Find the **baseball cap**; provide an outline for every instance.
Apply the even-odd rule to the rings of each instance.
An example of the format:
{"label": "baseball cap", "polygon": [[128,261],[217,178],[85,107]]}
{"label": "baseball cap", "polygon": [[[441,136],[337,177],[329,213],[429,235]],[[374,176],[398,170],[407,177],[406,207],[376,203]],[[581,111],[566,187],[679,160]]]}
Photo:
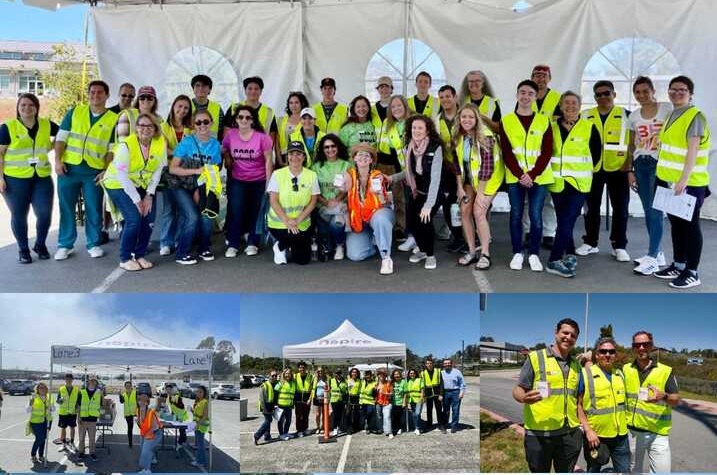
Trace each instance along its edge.
{"label": "baseball cap", "polygon": [[383,76],[378,78],[377,82],[376,87],[377,88],[383,85],[386,85],[392,88],[393,88],[393,83],[391,78],[387,76]]}
{"label": "baseball cap", "polygon": [[300,113],[300,117],[302,117],[305,115],[309,115],[313,118],[316,119],[316,114],[312,107],[306,107],[302,109]]}
{"label": "baseball cap", "polygon": [[157,97],[155,88],[151,86],[141,86],[139,90],[137,95],[140,96],[151,96],[155,98]]}
{"label": "baseball cap", "polygon": [[536,73],[545,73],[550,76],[551,76],[551,71],[549,65],[540,64],[535,66],[534,67],[532,71],[531,76]]}
{"label": "baseball cap", "polygon": [[328,86],[335,88],[336,88],[336,84],[335,79],[330,77],[326,77],[321,80],[320,87],[321,88]]}
{"label": "baseball cap", "polygon": [[287,150],[287,154],[289,152],[296,151],[300,152],[305,155],[305,150],[304,145],[302,142],[298,141],[293,141],[288,144]]}

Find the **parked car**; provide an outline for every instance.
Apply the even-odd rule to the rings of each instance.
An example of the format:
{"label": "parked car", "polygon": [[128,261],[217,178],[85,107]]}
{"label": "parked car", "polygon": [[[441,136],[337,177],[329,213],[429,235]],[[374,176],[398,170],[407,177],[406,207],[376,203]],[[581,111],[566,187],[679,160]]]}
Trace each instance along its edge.
{"label": "parked car", "polygon": [[177,384],[174,382],[168,381],[170,382],[162,381],[155,388],[155,395],[159,395],[166,392],[168,386],[173,386],[177,389]]}
{"label": "parked car", "polygon": [[150,396],[152,395],[152,390],[151,385],[147,382],[141,382],[136,385],[137,390],[137,394],[146,394]]}
{"label": "parked car", "polygon": [[9,380],[5,379],[0,379],[0,390],[4,392],[7,392],[9,388],[10,382]]}
{"label": "parked car", "polygon": [[233,399],[231,400],[239,399],[239,392],[233,384],[219,384],[212,387],[211,392],[211,397],[215,399]]}
{"label": "parked car", "polygon": [[178,388],[180,392],[182,397],[186,397],[192,399],[196,399],[195,391],[202,385],[199,383],[188,383]]}
{"label": "parked car", "polygon": [[252,384],[257,387],[261,385],[266,379],[265,377],[260,375],[257,375],[252,378]]}
{"label": "parked car", "polygon": [[36,383],[30,380],[11,380],[8,386],[8,390],[7,391],[9,395],[14,395],[18,394],[23,395],[31,395],[34,391]]}
{"label": "parked car", "polygon": [[253,383],[252,378],[248,375],[241,376],[239,386],[240,384],[240,388],[251,388],[254,386]]}

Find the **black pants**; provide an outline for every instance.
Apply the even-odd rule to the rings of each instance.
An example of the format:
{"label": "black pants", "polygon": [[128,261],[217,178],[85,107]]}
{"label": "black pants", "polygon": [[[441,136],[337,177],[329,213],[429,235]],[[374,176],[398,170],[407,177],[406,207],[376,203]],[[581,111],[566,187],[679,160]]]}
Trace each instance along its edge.
{"label": "black pants", "polygon": [[125,416],[125,418],[127,425],[127,429],[128,443],[130,448],[133,447],[133,435],[134,417],[132,416]]}
{"label": "black pants", "polygon": [[409,224],[409,228],[414,235],[418,248],[429,256],[434,256],[435,232],[433,225],[433,219],[440,205],[440,199],[432,208],[430,214],[431,219],[427,223],[421,222],[420,216],[421,210],[426,202],[427,195],[419,194],[414,198],[409,196],[409,201],[407,217]]}
{"label": "black pants", "polygon": [[433,409],[435,406],[436,417],[437,423],[440,428],[444,428],[444,421],[443,406],[441,401],[439,401],[437,396],[435,397],[427,397],[425,402],[426,408],[426,417],[427,423],[426,430],[430,429],[433,424]]}
{"label": "black pants", "polygon": [[[684,263],[688,270],[697,271],[700,261],[703,244],[703,237],[700,224],[700,211],[705,199],[709,195],[707,187],[694,187],[688,186],[685,193],[697,197],[691,222],[669,214],[667,215],[671,225],[671,234],[673,246],[673,261],[676,263]],[[657,185],[665,187],[667,184],[658,179]]]}
{"label": "black pants", "polygon": [[405,430],[404,423],[405,425],[404,419],[404,415],[406,411],[404,407],[395,405],[393,405],[391,411],[391,419],[392,431],[395,435],[399,429]]}
{"label": "black pants", "polygon": [[442,196],[442,205],[443,215],[446,219],[446,223],[450,230],[454,242],[464,242],[463,230],[462,226],[453,226],[450,217],[451,216],[450,209],[451,205],[457,202],[457,189],[458,185],[454,175],[451,173],[444,173],[442,179],[440,196]]}
{"label": "black pants", "polygon": [[295,415],[296,413],[295,425],[297,433],[304,432],[308,429],[309,419],[309,415],[311,407],[308,403],[297,400],[295,403]]}
{"label": "black pants", "polygon": [[342,431],[345,430],[344,417],[344,401],[339,401],[337,402],[332,402],[331,405],[332,410],[331,419],[331,426],[332,430],[337,428]]}
{"label": "black pants", "polygon": [[182,427],[180,428],[179,429],[179,433],[178,444],[185,444],[187,440],[186,429]]}
{"label": "black pants", "polygon": [[578,428],[570,430],[567,434],[551,437],[526,434],[524,439],[524,443],[526,458],[530,471],[534,473],[551,473],[551,465],[556,473],[572,473],[582,448],[582,433]]}
{"label": "black pants", "polygon": [[361,427],[361,422],[360,407],[358,403],[358,397],[355,397],[355,402],[350,401],[347,407],[347,429],[352,433],[358,432],[363,429]]}
{"label": "black pants", "polygon": [[303,265],[308,264],[311,260],[311,238],[310,229],[306,231],[301,231],[297,234],[290,234],[287,229],[279,229],[269,228],[270,233],[278,241],[280,250],[285,251],[288,249],[291,253],[292,261],[297,264]]}
{"label": "black pants", "polygon": [[613,249],[625,249],[627,244],[627,238],[626,234],[627,228],[629,197],[629,187],[627,172],[618,171],[608,172],[601,170],[593,174],[591,190],[587,198],[587,212],[585,216],[585,229],[586,233],[583,237],[583,241],[590,246],[597,247],[599,238],[600,226],[600,209],[603,193],[603,187],[607,185],[609,200],[612,207],[612,221],[610,233],[610,239]]}

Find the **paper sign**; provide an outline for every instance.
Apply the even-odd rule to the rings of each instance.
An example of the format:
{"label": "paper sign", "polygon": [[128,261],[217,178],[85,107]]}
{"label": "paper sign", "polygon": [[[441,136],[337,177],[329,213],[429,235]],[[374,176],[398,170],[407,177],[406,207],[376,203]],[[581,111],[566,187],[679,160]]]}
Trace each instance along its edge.
{"label": "paper sign", "polygon": [[649,390],[648,388],[644,388],[640,387],[638,393],[638,400],[641,401],[647,401],[649,397]]}
{"label": "paper sign", "polygon": [[689,195],[684,192],[680,195],[675,195],[673,190],[665,187],[657,186],[653,203],[653,208],[691,222],[696,203],[696,197]]}
{"label": "paper sign", "polygon": [[548,398],[550,394],[550,387],[548,382],[542,381],[537,383],[537,388],[542,398]]}

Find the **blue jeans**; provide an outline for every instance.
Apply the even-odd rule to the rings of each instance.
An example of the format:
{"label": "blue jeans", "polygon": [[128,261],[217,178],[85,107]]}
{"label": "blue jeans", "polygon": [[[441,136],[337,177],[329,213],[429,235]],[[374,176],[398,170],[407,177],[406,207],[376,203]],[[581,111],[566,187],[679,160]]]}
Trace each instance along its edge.
{"label": "blue jeans", "polygon": [[[141,216],[137,207],[123,189],[107,189],[107,193],[114,204],[122,214],[124,222],[120,239],[120,262],[125,262],[133,258],[133,254],[135,259],[145,257],[146,253],[152,231],[152,226],[155,216],[155,207],[153,206],[149,213],[145,216]],[[141,190],[140,196],[145,194],[144,190]]]}
{"label": "blue jeans", "polygon": [[162,196],[162,211],[159,218],[160,234],[160,246],[165,247],[176,248],[178,241],[177,223],[178,221],[178,212],[175,200],[174,195],[169,188],[165,187],[161,190]]}
{"label": "blue jeans", "polygon": [[205,435],[203,432],[196,430],[195,433],[195,438],[197,449],[196,457],[196,461],[201,465],[206,466],[206,460],[205,439]]}
{"label": "blue jeans", "polygon": [[556,214],[557,228],[554,242],[549,259],[550,262],[561,260],[565,254],[575,254],[575,248],[573,235],[575,224],[581,213],[583,204],[585,200],[585,195],[569,184],[565,182],[565,188],[560,193],[552,193],[553,202]]}
{"label": "blue jeans", "polygon": [[292,418],[292,413],[293,411],[291,407],[282,407],[282,413],[278,421],[278,426],[279,436],[288,435],[291,424]]}
{"label": "blue jeans", "polygon": [[[457,430],[459,425],[459,416],[461,401],[459,397],[460,393],[460,390],[444,390],[443,403],[444,419],[447,425],[453,430]],[[449,413],[450,408],[450,422],[448,421]]]}
{"label": "blue jeans", "polygon": [[254,439],[257,440],[263,436],[266,441],[270,441],[271,437],[270,429],[272,420],[272,413],[263,413],[264,418],[263,422],[259,428],[254,434]]}
{"label": "blue jeans", "polygon": [[[612,468],[611,473],[626,473],[630,472],[630,448],[628,434],[622,436],[618,436],[613,438],[600,438],[601,443],[606,445],[610,451],[610,457],[612,461]],[[599,473],[601,470],[601,465],[588,462],[588,472],[595,473]]]}
{"label": "blue jeans", "polygon": [[376,410],[374,404],[360,404],[360,428],[364,430],[373,431],[376,429],[375,424]]}
{"label": "blue jeans", "polygon": [[36,175],[28,179],[11,177],[5,174],[6,190],[3,195],[11,214],[11,228],[18,245],[20,251],[29,251],[27,218],[31,205],[36,218],[36,244],[44,246],[51,222],[54,190],[53,180],[49,177],[41,178]]}
{"label": "blue jeans", "polygon": [[343,245],[346,239],[344,216],[341,216],[337,223],[337,217],[340,215],[327,215],[321,212],[318,209],[313,212],[312,220],[316,225],[319,239],[327,251],[333,249],[335,245]]}
{"label": "blue jeans", "polygon": [[180,188],[171,188],[178,210],[178,222],[179,238],[176,253],[177,258],[181,258],[190,254],[193,242],[196,236],[198,240],[198,251],[201,253],[210,250],[210,242],[213,229],[214,220],[207,218],[199,213],[198,205],[193,201],[193,192]]}
{"label": "blue jeans", "polygon": [[243,233],[249,233],[247,244],[257,246],[260,240],[260,235],[257,234],[257,223],[262,206],[262,202],[266,186],[266,180],[256,181],[242,181],[230,178],[227,185],[228,189],[227,195],[229,199],[228,205],[231,209],[227,211],[228,222],[227,226],[229,247],[240,248],[240,241]]}
{"label": "blue jeans", "polygon": [[662,211],[657,210],[652,207],[655,193],[656,182],[656,170],[657,160],[649,156],[638,156],[634,162],[635,176],[638,188],[637,192],[641,201],[644,211],[649,240],[648,255],[655,258],[661,250],[661,241],[663,233],[664,216]]}
{"label": "blue jeans", "polygon": [[163,432],[160,428],[154,431],[154,439],[142,439],[141,444],[141,449],[139,461],[140,468],[149,470],[156,451],[161,444],[163,437]]}
{"label": "blue jeans", "polygon": [[86,245],[87,249],[98,246],[101,238],[102,220],[102,201],[103,195],[102,188],[95,183],[95,179],[100,170],[94,169],[83,163],[79,165],[67,165],[67,172],[62,176],[58,176],[57,181],[60,212],[60,223],[58,237],[58,247],[72,249],[77,238],[75,213],[80,190],[83,192],[85,212],[85,225]]}
{"label": "blue jeans", "polygon": [[421,418],[421,414],[423,407],[423,403],[421,402],[417,403],[413,402],[409,402],[412,413],[412,417],[408,421],[413,423],[409,425],[409,430],[412,431],[416,429],[421,430],[423,429],[423,426]]}
{"label": "blue jeans", "polygon": [[527,195],[528,199],[528,213],[530,221],[530,234],[528,252],[530,254],[539,254],[539,250],[542,237],[542,211],[547,190],[546,186],[535,184],[529,188],[524,187],[518,183],[512,183],[508,185],[508,195],[511,208],[510,213],[510,230],[513,254],[521,253],[523,249],[523,243],[522,218],[524,207],[525,196]]}
{"label": "blue jeans", "polygon": [[381,410],[383,433],[387,435],[392,433],[392,417],[391,419],[392,412],[392,408],[393,408],[392,404],[389,404],[385,406],[377,406],[381,408]]}
{"label": "blue jeans", "polygon": [[45,443],[47,435],[47,422],[41,422],[39,423],[31,423],[31,428],[35,439],[32,446],[31,451],[31,456],[35,456],[38,452],[40,457],[43,457],[44,453]]}
{"label": "blue jeans", "polygon": [[[358,233],[351,232],[347,234],[346,243],[346,254],[349,259],[353,261],[359,261],[364,260],[376,254],[378,248],[381,258],[390,257],[391,253],[392,237],[393,227],[395,219],[393,210],[389,208],[383,208],[376,211],[371,218],[369,224],[365,223],[362,232]],[[375,240],[375,246],[372,240],[372,235]]]}

